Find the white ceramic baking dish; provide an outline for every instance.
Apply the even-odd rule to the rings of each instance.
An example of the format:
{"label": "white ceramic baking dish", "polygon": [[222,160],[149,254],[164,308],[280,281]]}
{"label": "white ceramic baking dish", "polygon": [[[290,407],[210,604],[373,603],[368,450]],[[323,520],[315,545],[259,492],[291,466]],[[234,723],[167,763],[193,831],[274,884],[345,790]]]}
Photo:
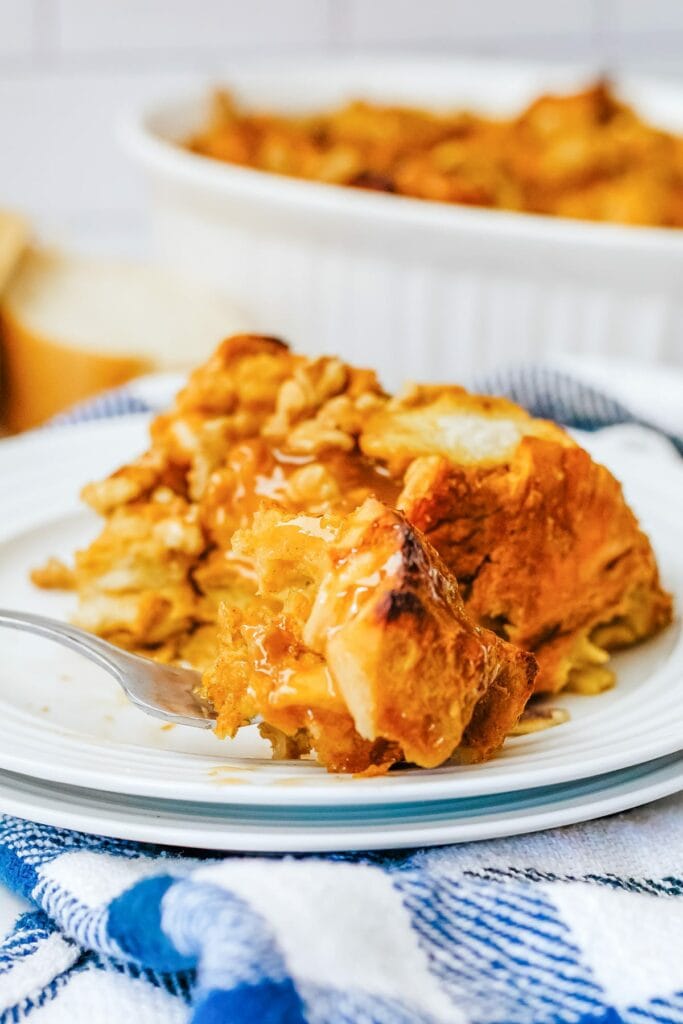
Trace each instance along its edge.
{"label": "white ceramic baking dish", "polygon": [[[285,337],[307,352],[339,352],[349,359],[379,367],[390,386],[405,378],[466,378],[476,371],[511,361],[532,360],[557,351],[628,356],[651,361],[683,363],[683,231],[598,224],[456,206],[292,179],[221,163],[186,152],[174,143],[200,124],[206,111],[207,91],[194,97],[157,103],[123,123],[124,144],[149,175],[156,256],[163,262],[228,288],[260,330]],[[286,110],[316,109],[354,96],[506,114],[515,112],[543,90],[580,88],[595,77],[589,70],[453,60],[363,58],[233,71],[223,79],[245,102]],[[635,78],[617,80],[619,92],[653,122],[683,133],[683,87]]]}

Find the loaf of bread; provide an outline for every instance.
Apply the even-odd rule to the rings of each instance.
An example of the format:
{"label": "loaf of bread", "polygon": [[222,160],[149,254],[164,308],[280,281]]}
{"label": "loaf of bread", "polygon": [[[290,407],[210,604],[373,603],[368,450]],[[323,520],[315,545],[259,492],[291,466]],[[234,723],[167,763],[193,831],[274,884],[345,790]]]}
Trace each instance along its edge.
{"label": "loaf of bread", "polygon": [[28,239],[28,225],[22,217],[14,213],[0,209],[0,296],[12,275],[21,256],[26,247]]}
{"label": "loaf of bread", "polygon": [[[154,370],[186,368],[207,357],[221,338],[243,328],[245,323],[225,296],[221,293],[146,266],[95,259],[28,247],[14,266],[0,298],[0,336],[3,348],[4,378],[4,420],[9,430],[21,430],[37,425],[64,408],[102,390],[122,384],[136,375]],[[3,264],[0,245],[0,284]]]}

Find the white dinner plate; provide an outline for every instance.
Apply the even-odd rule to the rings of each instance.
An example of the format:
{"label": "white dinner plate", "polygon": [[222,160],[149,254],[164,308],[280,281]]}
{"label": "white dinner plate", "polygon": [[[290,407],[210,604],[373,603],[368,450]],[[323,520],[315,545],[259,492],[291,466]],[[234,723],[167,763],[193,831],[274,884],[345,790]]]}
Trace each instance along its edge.
{"label": "white dinner plate", "polygon": [[[679,621],[651,642],[615,657],[618,687],[593,698],[562,694],[554,702],[570,710],[570,721],[554,730],[509,740],[501,753],[487,764],[464,767],[446,766],[435,770],[403,769],[377,779],[359,779],[326,773],[311,762],[271,762],[267,746],[253,729],[244,730],[234,741],[220,741],[211,734],[191,728],[163,726],[129,704],[115,682],[94,665],[49,642],[11,631],[0,631],[0,769],[36,779],[97,791],[90,801],[100,800],[103,792],[131,797],[270,807],[378,805],[471,798],[551,786],[602,775],[669,755],[683,748],[683,643]],[[38,432],[0,443],[0,477],[3,495],[0,528],[0,605],[67,618],[73,608],[73,596],[35,589],[27,578],[29,570],[54,554],[66,556],[95,536],[99,521],[79,505],[77,494],[85,482],[102,475],[144,448],[147,417],[129,417]],[[609,432],[590,444],[608,460],[625,485],[626,493],[654,542],[666,584],[675,592],[678,608],[683,601],[683,554],[679,539],[683,508],[683,469],[656,440],[650,444],[627,433]]]}

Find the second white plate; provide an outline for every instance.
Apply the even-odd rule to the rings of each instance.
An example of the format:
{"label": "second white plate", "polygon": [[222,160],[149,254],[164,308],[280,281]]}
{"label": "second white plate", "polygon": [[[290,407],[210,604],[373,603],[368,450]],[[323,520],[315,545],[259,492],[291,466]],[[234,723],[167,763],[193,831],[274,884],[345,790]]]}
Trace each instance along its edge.
{"label": "second white plate", "polygon": [[616,813],[677,793],[683,788],[683,755],[671,756],[654,762],[563,785],[461,800],[444,800],[364,807],[254,807],[132,797],[44,782],[0,771],[0,811],[59,827],[118,838],[197,849],[273,853],[301,853],[396,849],[478,841],[560,827]]}

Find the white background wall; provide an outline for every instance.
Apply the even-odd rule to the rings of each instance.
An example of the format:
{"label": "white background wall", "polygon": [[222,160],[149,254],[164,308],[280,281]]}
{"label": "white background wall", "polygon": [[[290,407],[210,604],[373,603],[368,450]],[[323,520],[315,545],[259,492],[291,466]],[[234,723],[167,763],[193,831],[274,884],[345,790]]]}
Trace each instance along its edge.
{"label": "white background wall", "polygon": [[144,249],[142,185],[120,151],[112,127],[117,112],[144,99],[229,70],[231,61],[287,54],[416,49],[551,60],[581,60],[609,69],[625,68],[669,75],[683,75],[683,0],[0,0],[0,205],[16,205],[35,217],[44,234],[91,247],[127,250]]}

